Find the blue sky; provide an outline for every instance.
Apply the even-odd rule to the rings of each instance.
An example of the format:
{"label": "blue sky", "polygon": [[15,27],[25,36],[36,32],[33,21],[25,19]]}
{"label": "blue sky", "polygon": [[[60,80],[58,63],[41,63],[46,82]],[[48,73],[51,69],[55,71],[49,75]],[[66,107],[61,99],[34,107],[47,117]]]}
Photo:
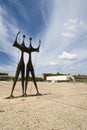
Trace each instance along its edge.
{"label": "blue sky", "polygon": [[[27,47],[29,44],[29,37],[33,37],[32,45],[37,48],[39,41],[40,38],[42,42],[39,53],[34,53],[32,56],[33,64],[35,64],[35,70],[36,76],[42,76],[43,73],[57,73],[82,74],[87,74],[87,12],[87,0],[24,0],[26,1],[20,0],[0,0],[0,72],[6,72],[10,74],[11,75],[15,75],[16,68],[19,60],[20,58],[20,51],[16,48],[12,46],[13,43],[15,39],[16,34],[20,29],[21,33],[18,39],[19,43],[23,42],[22,41],[22,35],[25,33],[26,37],[25,43]],[[28,56],[25,52],[24,56],[24,60],[26,65],[28,58]]]}

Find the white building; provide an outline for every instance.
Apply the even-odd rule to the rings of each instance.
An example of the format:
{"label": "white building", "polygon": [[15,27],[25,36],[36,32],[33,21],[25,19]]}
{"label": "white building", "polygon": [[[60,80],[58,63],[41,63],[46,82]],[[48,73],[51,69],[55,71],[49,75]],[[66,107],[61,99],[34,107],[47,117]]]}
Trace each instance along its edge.
{"label": "white building", "polygon": [[46,79],[47,81],[56,82],[67,81],[71,81],[69,80],[75,81],[73,76],[71,75],[63,75],[61,76],[47,76]]}

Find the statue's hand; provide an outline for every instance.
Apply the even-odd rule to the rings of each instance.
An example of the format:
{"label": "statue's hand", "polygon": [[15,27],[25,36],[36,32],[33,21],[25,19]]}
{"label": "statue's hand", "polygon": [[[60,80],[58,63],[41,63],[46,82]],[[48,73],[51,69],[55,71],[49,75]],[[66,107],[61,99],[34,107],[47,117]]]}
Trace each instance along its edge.
{"label": "statue's hand", "polygon": [[39,40],[39,49],[41,45],[41,40]]}
{"label": "statue's hand", "polygon": [[19,31],[16,36],[16,39],[15,40],[17,41],[18,36],[20,33],[20,31]]}
{"label": "statue's hand", "polygon": [[41,40],[39,40],[39,45],[37,49],[37,51],[38,53],[40,48],[41,42]]}
{"label": "statue's hand", "polygon": [[39,40],[39,48],[41,44],[41,40]]}
{"label": "statue's hand", "polygon": [[20,34],[20,30],[17,34],[14,42],[13,45],[14,47],[17,43],[17,39],[19,34]]}
{"label": "statue's hand", "polygon": [[17,34],[17,37],[20,33],[20,30]]}
{"label": "statue's hand", "polygon": [[41,40],[39,40],[39,44],[41,44]]}

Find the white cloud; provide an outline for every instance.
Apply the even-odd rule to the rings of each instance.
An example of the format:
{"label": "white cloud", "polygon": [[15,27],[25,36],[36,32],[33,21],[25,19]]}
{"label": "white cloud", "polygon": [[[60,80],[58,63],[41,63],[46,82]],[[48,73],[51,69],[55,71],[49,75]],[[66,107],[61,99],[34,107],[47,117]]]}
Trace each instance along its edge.
{"label": "white cloud", "polygon": [[70,38],[78,36],[79,34],[85,32],[83,31],[87,31],[87,24],[85,22],[81,21],[77,18],[71,18],[67,20],[68,21],[64,23],[63,26],[63,30],[61,34],[62,36],[66,38]]}
{"label": "white cloud", "polygon": [[77,55],[75,54],[71,54],[67,52],[64,51],[60,56],[59,54],[59,58],[65,60],[73,60],[77,59]]}
{"label": "white cloud", "polygon": [[57,65],[58,65],[58,62],[54,61],[56,62],[52,61],[48,63],[50,64],[48,65],[54,65],[52,66]]}
{"label": "white cloud", "polygon": [[73,24],[77,24],[78,22],[78,18],[70,18],[69,21],[69,23]]}
{"label": "white cloud", "polygon": [[75,35],[73,33],[69,32],[63,32],[60,34],[64,37],[69,38],[73,38]]}
{"label": "white cloud", "polygon": [[69,19],[68,20],[66,23],[65,22],[63,26],[65,27],[69,27],[71,24],[72,26],[77,24],[78,20],[78,18],[73,19],[71,18]]}

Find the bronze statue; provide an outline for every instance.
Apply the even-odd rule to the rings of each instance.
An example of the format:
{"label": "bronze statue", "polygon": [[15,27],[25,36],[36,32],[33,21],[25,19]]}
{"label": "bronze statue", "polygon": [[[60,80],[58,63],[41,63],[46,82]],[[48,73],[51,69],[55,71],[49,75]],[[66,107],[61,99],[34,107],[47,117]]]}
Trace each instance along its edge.
{"label": "bronze statue", "polygon": [[[14,97],[13,94],[14,89],[17,81],[18,79],[18,77],[21,71],[21,75],[22,89],[22,96],[27,96],[26,92],[27,88],[28,80],[29,73],[30,71],[33,79],[33,80],[37,93],[36,95],[41,95],[38,90],[37,84],[36,83],[34,69],[32,64],[31,55],[32,52],[39,52],[40,44],[41,43],[39,40],[39,46],[37,48],[33,48],[31,44],[32,37],[31,39],[30,37],[30,43],[29,47],[26,47],[24,43],[25,35],[23,35],[23,40],[22,44],[18,44],[17,39],[20,32],[18,32],[16,36],[15,42],[14,42],[13,46],[14,46],[21,50],[21,57],[19,62],[17,68],[14,81],[10,97],[8,98]],[[25,71],[24,56],[23,57],[24,53],[25,52],[29,54],[29,58],[26,69],[26,78],[25,75]],[[24,77],[25,79],[25,87],[24,84]]]}
{"label": "bronze statue", "polygon": [[25,70],[24,57],[23,57],[25,45],[24,43],[25,35],[23,35],[23,40],[22,44],[18,44],[17,39],[18,36],[20,32],[18,32],[14,43],[13,46],[14,46],[20,49],[21,51],[21,57],[19,62],[17,68],[14,81],[11,93],[10,97],[14,97],[13,94],[14,89],[17,81],[18,79],[18,77],[21,71],[21,75],[22,89],[22,96],[24,96],[24,80]]}
{"label": "bronze statue", "polygon": [[28,81],[29,72],[31,72],[31,73],[33,80],[37,93],[36,95],[41,95],[38,90],[37,84],[36,83],[34,70],[31,58],[31,53],[34,52],[39,52],[40,45],[41,41],[39,41],[39,46],[37,48],[33,48],[31,42],[32,38],[30,38],[30,44],[28,48],[27,47],[26,51],[29,55],[29,58],[26,69],[26,75],[25,88],[25,95],[28,95],[26,93]]}

